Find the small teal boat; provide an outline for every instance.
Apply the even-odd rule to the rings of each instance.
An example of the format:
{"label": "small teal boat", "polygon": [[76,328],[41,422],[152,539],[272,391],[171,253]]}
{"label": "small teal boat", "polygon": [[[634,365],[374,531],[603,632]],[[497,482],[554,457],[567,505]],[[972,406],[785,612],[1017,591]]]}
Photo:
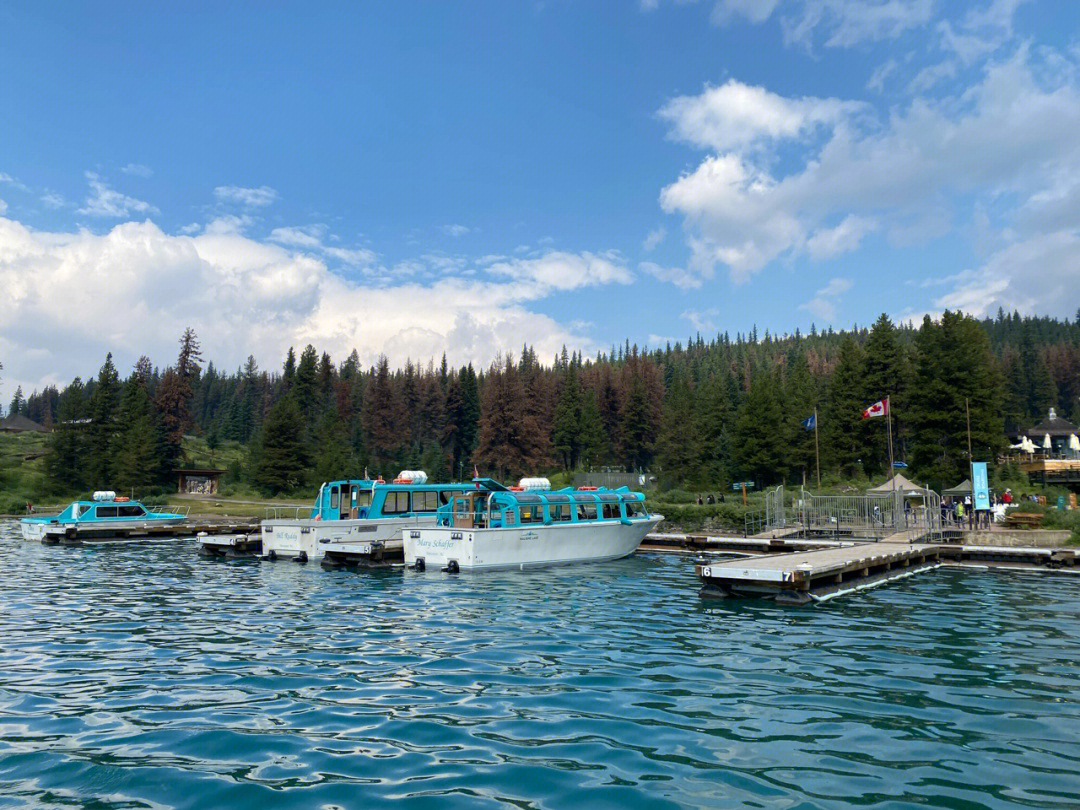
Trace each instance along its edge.
{"label": "small teal boat", "polygon": [[68,540],[98,540],[148,535],[156,528],[179,525],[186,521],[186,515],[180,513],[152,511],[139,502],[125,497],[117,497],[114,491],[99,491],[94,493],[93,501],[75,501],[56,516],[29,517],[21,519],[21,531],[24,539],[52,543]]}

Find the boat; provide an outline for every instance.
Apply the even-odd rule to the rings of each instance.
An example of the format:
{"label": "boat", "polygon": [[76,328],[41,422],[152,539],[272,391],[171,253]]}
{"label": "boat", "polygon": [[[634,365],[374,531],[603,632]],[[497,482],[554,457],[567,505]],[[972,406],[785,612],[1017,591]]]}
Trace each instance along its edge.
{"label": "boat", "polygon": [[153,511],[138,501],[116,495],[113,491],[103,490],[94,492],[92,501],[74,501],[57,515],[22,518],[21,523],[21,532],[24,539],[53,543],[63,540],[70,541],[113,539],[135,536],[144,536],[159,528],[184,524],[187,515],[177,512]]}
{"label": "boat", "polygon": [[531,567],[614,560],[631,555],[663,519],[662,515],[648,513],[643,494],[623,487],[614,490],[603,487],[547,489],[535,486],[536,479],[524,479],[516,487],[507,487],[489,478],[476,478],[472,490],[455,496],[452,502],[439,509],[436,527],[411,530],[405,535],[405,563],[418,571],[435,566],[451,572],[475,570],[520,569]]}
{"label": "boat", "polygon": [[435,525],[437,510],[468,489],[470,485],[462,483],[431,484],[424,471],[404,470],[390,482],[380,479],[350,479],[327,482],[321,486],[307,517],[300,517],[300,512],[309,510],[306,506],[296,510],[292,518],[283,517],[281,507],[273,508],[272,515],[260,523],[261,553],[265,559],[284,559],[302,562],[321,560],[330,552],[345,549],[352,555],[381,559],[388,555],[400,556],[403,531]]}

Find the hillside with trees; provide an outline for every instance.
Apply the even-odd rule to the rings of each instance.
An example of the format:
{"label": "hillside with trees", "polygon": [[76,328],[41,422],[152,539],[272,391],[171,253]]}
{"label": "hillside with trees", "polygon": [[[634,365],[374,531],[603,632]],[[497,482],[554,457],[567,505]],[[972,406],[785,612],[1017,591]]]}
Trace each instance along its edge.
{"label": "hillside with trees", "polygon": [[435,481],[471,476],[473,467],[504,480],[527,474],[607,468],[653,471],[664,487],[716,489],[746,478],[764,484],[814,480],[814,437],[801,423],[818,410],[822,474],[833,480],[884,476],[888,463],[884,419],[862,420],[862,409],[888,395],[892,401],[896,459],[908,462],[911,476],[939,487],[966,477],[968,409],[975,457],[992,459],[1004,447],[1006,428],[1034,423],[1051,407],[1074,421],[1080,420],[1080,312],[1074,322],[999,313],[995,319],[979,320],[948,311],[939,320],[896,326],[883,314],[871,327],[780,336],[726,333],[645,349],[626,343],[591,357],[569,352],[541,360],[528,344],[483,368],[451,367],[445,359],[393,369],[384,357],[374,367],[363,367],[356,352],[338,361],[313,346],[290,350],[279,367],[263,369],[253,356],[231,373],[206,362],[194,330],[185,330],[176,359],[162,369],[143,356],[130,370],[117,369],[110,354],[94,376],[26,395],[17,389],[8,410],[52,427],[45,460],[47,486],[57,494],[106,486],[144,491],[168,484],[170,470],[185,463],[183,438],[194,433],[210,448],[236,448],[225,483],[265,493],[302,492],[329,478],[424,468]]}

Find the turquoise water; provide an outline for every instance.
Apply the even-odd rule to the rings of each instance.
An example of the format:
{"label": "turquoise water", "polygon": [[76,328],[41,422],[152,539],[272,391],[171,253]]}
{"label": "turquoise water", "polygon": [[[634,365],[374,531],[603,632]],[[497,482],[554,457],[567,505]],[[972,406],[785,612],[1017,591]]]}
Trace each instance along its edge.
{"label": "turquoise water", "polygon": [[1080,578],[1044,574],[938,571],[807,609],[746,602],[700,602],[691,560],[657,555],[600,565],[525,573],[449,576],[436,572],[328,572],[314,566],[200,560],[193,541],[164,541],[142,546],[60,548],[22,542],[9,524],[0,528],[0,807],[355,808],[405,807],[632,808],[976,808],[1080,807]]}

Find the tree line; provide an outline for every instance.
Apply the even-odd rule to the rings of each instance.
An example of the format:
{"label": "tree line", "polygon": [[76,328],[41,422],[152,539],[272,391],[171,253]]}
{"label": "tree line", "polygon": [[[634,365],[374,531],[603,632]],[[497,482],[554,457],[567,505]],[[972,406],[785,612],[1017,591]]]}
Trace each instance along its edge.
{"label": "tree line", "polygon": [[817,409],[823,475],[844,478],[883,476],[888,463],[884,419],[862,419],[863,408],[887,396],[891,400],[896,459],[909,463],[913,477],[937,486],[954,484],[967,475],[967,414],[975,458],[992,459],[1004,446],[1006,428],[1031,426],[1052,407],[1075,421],[1080,418],[1080,322],[1000,313],[993,319],[976,320],[957,312],[945,312],[940,319],[897,326],[884,314],[870,327],[789,335],[721,334],[644,350],[626,343],[588,358],[566,351],[544,363],[528,344],[482,369],[431,362],[391,369],[385,357],[366,369],[355,350],[338,364],[312,346],[289,351],[279,371],[261,369],[253,356],[231,374],[204,363],[196,334],[186,329],[175,362],[161,370],[143,356],[123,380],[109,355],[95,378],[14,398],[10,410],[52,427],[46,460],[48,476],[58,490],[111,487],[141,490],[168,482],[171,470],[184,464],[184,435],[199,434],[211,449],[227,443],[243,448],[243,460],[228,470],[229,480],[267,492],[302,491],[328,479],[422,468],[436,481],[471,476],[473,466],[505,480],[525,474],[607,468],[654,472],[664,486],[714,489],[744,479],[763,485],[814,479],[814,435],[802,423]]}

